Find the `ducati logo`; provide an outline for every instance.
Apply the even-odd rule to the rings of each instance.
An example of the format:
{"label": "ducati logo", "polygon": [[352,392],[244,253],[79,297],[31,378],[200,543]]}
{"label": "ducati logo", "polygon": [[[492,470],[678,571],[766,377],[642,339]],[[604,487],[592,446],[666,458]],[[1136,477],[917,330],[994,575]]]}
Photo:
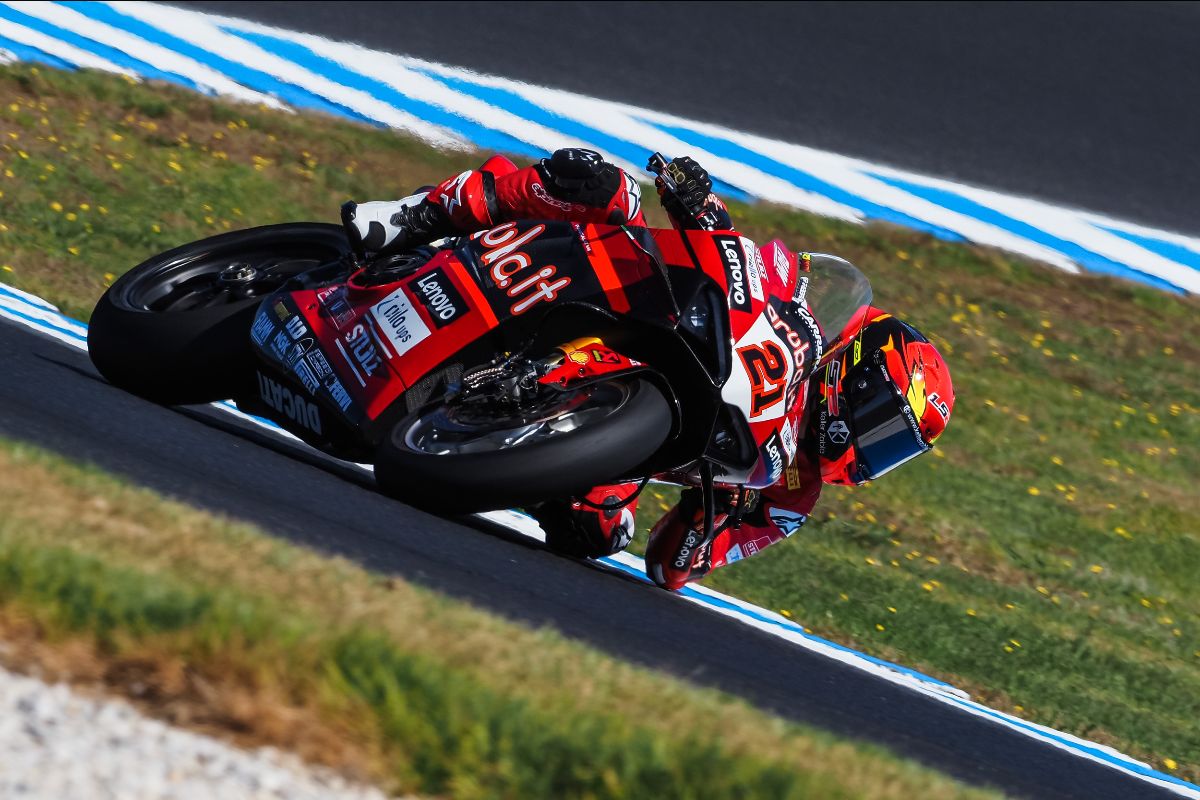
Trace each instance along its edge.
{"label": "ducati logo", "polygon": [[842,420],[836,420],[827,428],[827,434],[831,442],[839,445],[844,444],[848,441],[850,434],[847,424]]}

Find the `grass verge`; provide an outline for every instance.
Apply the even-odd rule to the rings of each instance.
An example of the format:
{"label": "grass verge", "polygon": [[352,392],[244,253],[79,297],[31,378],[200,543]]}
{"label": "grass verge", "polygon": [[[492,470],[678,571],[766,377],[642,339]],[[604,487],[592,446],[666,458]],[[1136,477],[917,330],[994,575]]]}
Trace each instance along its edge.
{"label": "grass verge", "polygon": [[533,632],[407,584],[273,540],[249,527],[212,517],[36,450],[0,440],[0,633],[40,666],[107,683],[167,717],[235,735],[249,742],[281,745],[397,790],[458,798],[561,797],[983,798],[996,795],[968,789],[870,746],[849,744],[774,719],[730,698],[628,666],[548,632]]}
{"label": "grass verge", "polygon": [[[935,340],[951,362],[958,396],[954,420],[935,452],[866,489],[828,489],[808,527],[786,544],[713,574],[707,584],[791,615],[821,635],[944,677],[999,708],[1122,748],[1189,779],[1200,777],[1200,544],[1200,302],[1113,280],[1061,273],[1003,254],[880,225],[859,227],[772,207],[734,205],[737,225],[759,241],[779,236],[796,247],[844,254],[862,267],[875,284],[878,304],[910,320]],[[294,115],[218,102],[168,87],[145,87],[107,76],[62,73],[17,66],[0,69],[0,278],[42,295],[82,320],[111,278],[156,251],[231,228],[296,219],[333,219],[342,200],[393,197],[479,161],[479,155],[438,152],[406,137],[320,116]],[[671,498],[662,492],[643,503],[643,531]]]}

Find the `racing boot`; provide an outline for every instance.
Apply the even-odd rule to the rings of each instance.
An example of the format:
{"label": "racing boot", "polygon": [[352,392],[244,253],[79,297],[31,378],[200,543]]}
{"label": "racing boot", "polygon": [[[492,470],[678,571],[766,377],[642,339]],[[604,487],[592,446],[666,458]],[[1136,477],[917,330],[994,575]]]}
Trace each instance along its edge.
{"label": "racing boot", "polygon": [[454,233],[452,223],[442,207],[427,200],[424,192],[395,201],[347,202],[341,207],[341,220],[354,252],[362,259],[368,252],[385,256],[428,243]]}
{"label": "racing boot", "polygon": [[629,483],[596,487],[582,497],[543,503],[529,510],[545,531],[547,547],[557,553],[574,557],[597,558],[617,553],[628,547],[634,535],[637,498],[630,499],[638,490],[638,483]]}

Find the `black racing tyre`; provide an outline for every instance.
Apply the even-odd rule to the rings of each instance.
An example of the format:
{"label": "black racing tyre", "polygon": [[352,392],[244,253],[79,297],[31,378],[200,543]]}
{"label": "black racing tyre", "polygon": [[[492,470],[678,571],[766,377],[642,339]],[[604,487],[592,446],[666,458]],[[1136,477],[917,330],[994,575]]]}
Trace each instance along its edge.
{"label": "black racing tyre", "polygon": [[153,257],[121,276],[99,300],[88,327],[88,352],[95,366],[106,379],[120,388],[164,404],[202,403],[231,397],[252,378],[254,358],[248,333],[259,302],[291,277],[342,257],[351,249],[341,226],[322,223],[289,223],[237,231],[190,243]]}
{"label": "black racing tyre", "polygon": [[551,498],[579,495],[596,486],[621,478],[651,457],[664,443],[672,428],[672,411],[666,398],[654,384],[640,377],[608,380],[565,393],[539,415],[517,419],[466,419],[453,407],[441,405],[423,408],[399,421],[377,449],[375,475],[382,492],[419,507],[442,513],[466,513],[528,505]]}

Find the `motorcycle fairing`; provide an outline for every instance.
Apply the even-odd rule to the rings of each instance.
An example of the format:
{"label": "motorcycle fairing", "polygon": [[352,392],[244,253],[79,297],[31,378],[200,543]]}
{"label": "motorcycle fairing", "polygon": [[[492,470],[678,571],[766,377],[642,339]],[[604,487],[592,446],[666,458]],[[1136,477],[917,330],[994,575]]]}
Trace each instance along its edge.
{"label": "motorcycle fairing", "polygon": [[324,411],[377,437],[405,392],[454,362],[474,344],[486,339],[490,353],[503,352],[528,340],[548,310],[578,305],[669,331],[680,328],[680,304],[688,301],[672,289],[690,272],[692,291],[701,292],[708,277],[727,300],[712,347],[722,349],[723,370],[709,368],[712,383],[726,403],[739,409],[758,454],[754,462],[724,476],[731,481],[765,487],[776,480],[795,451],[799,414],[787,411],[801,387],[789,329],[767,310],[789,300],[794,280],[781,281],[774,248],[768,270],[761,250],[749,239],[729,231],[677,231],[559,222],[526,221],[507,223],[460,240],[457,248],[440,250],[396,280],[382,282],[360,271],[338,286],[289,292],[286,305],[313,334],[316,346],[339,385],[338,395],[294,372],[295,364],[266,346],[259,346],[259,356],[308,390]]}

